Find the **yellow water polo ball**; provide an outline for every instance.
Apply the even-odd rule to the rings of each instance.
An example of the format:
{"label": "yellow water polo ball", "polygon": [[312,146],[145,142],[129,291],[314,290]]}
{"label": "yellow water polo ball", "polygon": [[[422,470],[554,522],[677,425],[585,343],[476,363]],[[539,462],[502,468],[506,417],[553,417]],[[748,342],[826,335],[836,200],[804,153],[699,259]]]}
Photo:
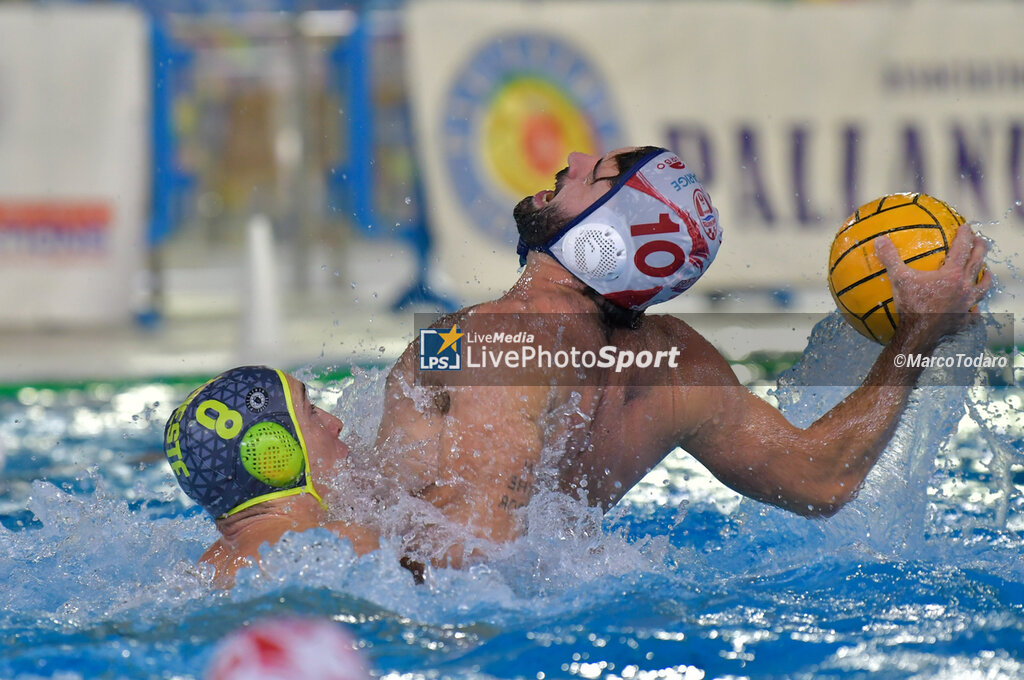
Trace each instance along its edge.
{"label": "yellow water polo ball", "polygon": [[831,294],[844,318],[861,334],[880,343],[887,343],[894,335],[898,322],[890,281],[885,268],[875,254],[874,239],[882,235],[889,236],[906,265],[919,270],[934,270],[940,267],[960,225],[964,223],[963,217],[945,202],[923,193],[898,193],[884,196],[864,204],[849,217],[836,234],[830,250],[828,269],[828,283]]}

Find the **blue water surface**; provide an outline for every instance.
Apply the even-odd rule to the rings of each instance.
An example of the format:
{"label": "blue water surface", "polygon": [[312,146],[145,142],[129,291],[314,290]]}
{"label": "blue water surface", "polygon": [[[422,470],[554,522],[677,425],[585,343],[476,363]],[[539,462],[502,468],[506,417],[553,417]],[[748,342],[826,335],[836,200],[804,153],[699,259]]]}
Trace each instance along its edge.
{"label": "blue water surface", "polygon": [[[290,535],[264,553],[262,571],[244,570],[234,591],[217,591],[196,559],[217,536],[212,522],[180,494],[163,459],[160,443],[164,419],[188,388],[161,383],[54,391],[27,388],[0,403],[0,678],[201,678],[216,645],[228,632],[266,617],[296,614],[333,618],[354,632],[375,675],[388,678],[816,678],[1024,678],[1024,471],[1024,391],[1014,387],[950,387],[948,378],[925,375],[899,430],[856,501],[829,520],[808,520],[737,497],[677,450],[607,516],[558,494],[542,493],[524,512],[527,534],[488,562],[462,571],[434,569],[420,586],[396,563],[397,544],[357,558],[348,543],[320,530]],[[837,368],[829,357],[844,356],[843,371],[865,372],[878,351],[833,317],[817,326],[806,357],[768,394],[795,424],[807,424],[842,398],[849,388],[811,387]],[[380,371],[367,371],[317,392],[317,401],[343,416],[356,439],[372,433],[382,382]]]}

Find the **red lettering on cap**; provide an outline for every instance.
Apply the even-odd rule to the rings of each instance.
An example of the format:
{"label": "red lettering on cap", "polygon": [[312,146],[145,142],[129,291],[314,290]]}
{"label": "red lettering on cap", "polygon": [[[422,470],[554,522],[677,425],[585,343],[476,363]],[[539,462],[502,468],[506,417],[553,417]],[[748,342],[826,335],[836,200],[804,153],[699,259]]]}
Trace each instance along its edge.
{"label": "red lettering on cap", "polygon": [[[634,257],[634,263],[638,270],[652,278],[667,277],[674,273],[685,264],[686,260],[685,254],[680,246],[674,242],[663,240],[653,240],[645,243],[638,248]],[[649,256],[655,253],[666,253],[672,257],[672,262],[661,266],[651,265],[648,261]]]}

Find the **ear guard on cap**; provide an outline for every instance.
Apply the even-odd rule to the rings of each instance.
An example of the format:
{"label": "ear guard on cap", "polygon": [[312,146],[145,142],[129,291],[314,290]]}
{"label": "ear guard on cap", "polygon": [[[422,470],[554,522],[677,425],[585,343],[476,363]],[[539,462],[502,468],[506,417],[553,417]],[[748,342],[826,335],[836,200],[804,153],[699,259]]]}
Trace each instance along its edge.
{"label": "ear guard on cap", "polygon": [[[260,420],[247,429],[239,443],[238,454],[244,468],[254,479],[278,490],[252,498],[230,509],[226,514],[229,516],[264,501],[302,493],[309,493],[326,509],[326,505],[314,487],[309,472],[308,453],[298,421],[285,376],[280,370],[275,370],[281,384],[288,417],[295,432],[295,436],[283,425],[272,420]],[[299,485],[304,476],[304,483]]]}
{"label": "ear guard on cap", "polygon": [[300,444],[282,425],[272,422],[259,422],[251,427],[245,434],[240,442],[239,453],[245,468],[253,477],[266,484],[280,488],[297,483],[305,469],[305,458]]}
{"label": "ear guard on cap", "polygon": [[575,226],[566,233],[557,245],[560,252],[559,261],[577,277],[585,280],[612,281],[621,276],[628,266],[626,244],[621,234],[609,225],[598,223],[588,223]]}

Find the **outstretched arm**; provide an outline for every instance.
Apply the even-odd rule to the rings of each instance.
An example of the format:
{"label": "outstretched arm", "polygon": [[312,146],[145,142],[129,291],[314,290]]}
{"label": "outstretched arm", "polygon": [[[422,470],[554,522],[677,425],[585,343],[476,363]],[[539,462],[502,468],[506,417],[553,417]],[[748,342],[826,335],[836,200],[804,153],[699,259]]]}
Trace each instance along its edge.
{"label": "outstretched arm", "polygon": [[[929,272],[913,270],[903,263],[886,236],[876,240],[876,251],[888,272],[900,321],[895,337],[884,349],[861,386],[807,429],[793,427],[778,411],[737,384],[726,388],[690,387],[690,403],[695,390],[704,392],[699,417],[682,418],[697,425],[682,435],[681,444],[723,482],[747,496],[806,515],[830,515],[852,499],[893,434],[921,368],[896,365],[897,354],[931,354],[941,339],[969,324],[973,308],[985,294],[992,280],[988,271],[979,278],[988,244],[965,225],[960,228],[942,268]],[[718,367],[724,376],[729,366]]]}

